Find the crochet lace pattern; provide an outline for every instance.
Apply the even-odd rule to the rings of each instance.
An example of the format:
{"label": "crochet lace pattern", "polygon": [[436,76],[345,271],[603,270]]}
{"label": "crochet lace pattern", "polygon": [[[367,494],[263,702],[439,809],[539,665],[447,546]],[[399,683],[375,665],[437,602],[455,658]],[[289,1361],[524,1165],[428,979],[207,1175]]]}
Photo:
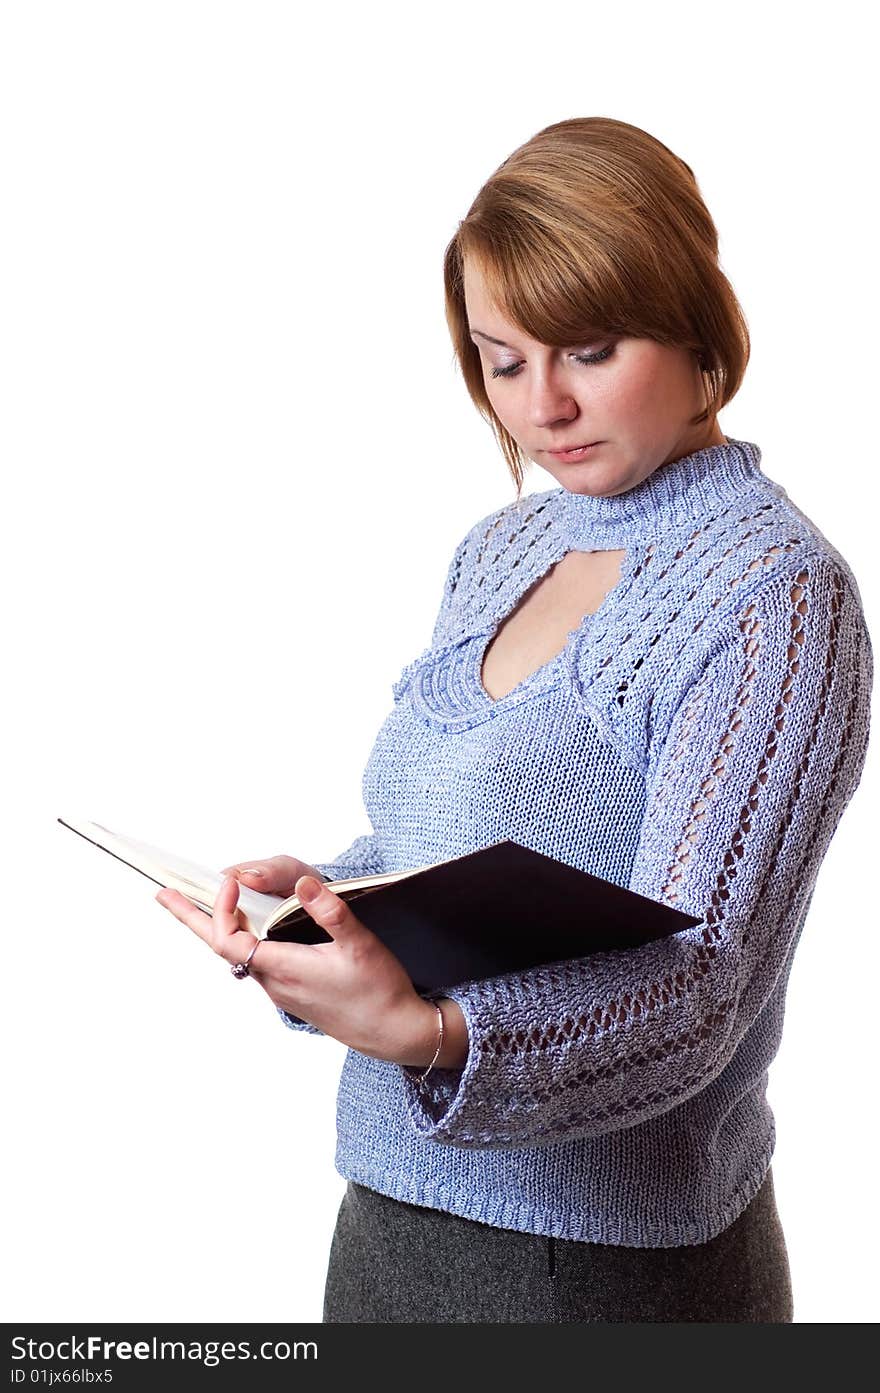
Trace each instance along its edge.
{"label": "crochet lace pattern", "polygon": [[[780,1046],[788,977],[823,857],[861,777],[869,737],[873,655],[857,583],[845,559],[763,470],[758,446],[731,438],[665,465],[626,493],[597,499],[556,487],[510,503],[476,523],[454,550],[429,645],[403,668],[362,778],[371,830],[318,870],[333,878],[416,867],[509,838],[700,917],[700,925],[638,949],[598,954],[450,988],[468,1023],[469,1053],[463,1070],[433,1069],[422,1093],[413,1070],[347,1051],[338,1094],[336,1166],[339,1174],[392,1196],[499,1226],[584,1240],[650,1246],[705,1242],[734,1220],[761,1187],[775,1147],[775,1123],[766,1095],[768,1069]],[[482,687],[482,657],[502,620],[567,551],[626,548],[620,579],[595,612],[569,633],[562,651],[497,700]],[[286,1025],[318,1034],[313,1026],[282,1011]]]}

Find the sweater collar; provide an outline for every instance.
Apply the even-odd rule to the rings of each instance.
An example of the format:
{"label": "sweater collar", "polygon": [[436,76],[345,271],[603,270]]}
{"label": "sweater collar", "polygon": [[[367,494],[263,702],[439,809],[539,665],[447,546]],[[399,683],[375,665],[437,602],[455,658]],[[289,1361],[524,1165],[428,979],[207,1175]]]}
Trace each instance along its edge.
{"label": "sweater collar", "polygon": [[614,549],[649,536],[661,535],[687,525],[740,499],[758,485],[780,494],[785,491],[766,477],[760,468],[761,452],[756,444],[726,437],[725,443],[712,445],[658,467],[651,475],[624,493],[611,496],[592,496],[573,493],[563,487],[558,490],[560,513],[565,540],[574,549]]}

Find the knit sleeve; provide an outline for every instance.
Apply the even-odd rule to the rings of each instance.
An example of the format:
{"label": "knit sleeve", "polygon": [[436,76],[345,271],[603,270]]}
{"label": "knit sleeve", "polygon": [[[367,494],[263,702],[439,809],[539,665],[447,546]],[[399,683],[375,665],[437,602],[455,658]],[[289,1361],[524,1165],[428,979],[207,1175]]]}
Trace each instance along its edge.
{"label": "knit sleeve", "polygon": [[824,854],[861,776],[868,741],[874,658],[855,582],[831,558],[816,558],[794,574],[766,579],[728,624],[698,677],[677,704],[657,749],[649,750],[645,812],[629,882],[631,889],[700,917],[700,925],[636,949],[598,954],[530,971],[465,983],[444,993],[458,1003],[466,1020],[470,1049],[463,1069],[432,1070],[423,1096],[415,1083],[420,1070],[401,1065],[411,1125],[424,1138],[465,1147],[531,1147],[618,1131],[662,1114],[703,1090],[725,1068],[790,964]]}

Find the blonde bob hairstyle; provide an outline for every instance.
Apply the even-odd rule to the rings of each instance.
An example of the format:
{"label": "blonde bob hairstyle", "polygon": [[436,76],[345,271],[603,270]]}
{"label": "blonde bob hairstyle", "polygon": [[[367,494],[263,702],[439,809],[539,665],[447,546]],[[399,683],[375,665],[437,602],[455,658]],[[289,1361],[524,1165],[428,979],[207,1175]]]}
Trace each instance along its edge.
{"label": "blonde bob hairstyle", "polygon": [[445,250],[444,263],[446,314],[456,356],[472,401],[493,429],[519,494],[529,460],[498,419],[486,393],[479,351],[470,337],[463,286],[464,259],[479,271],[491,304],[531,338],[554,347],[572,346],[602,334],[643,337],[696,354],[705,388],[705,408],[689,424],[712,420],[740,388],[751,349],[745,315],[718,261],[718,235],[690,167],[659,140],[634,125],[606,117],[583,117],[558,122],[545,127],[512,153],[484,184]]}

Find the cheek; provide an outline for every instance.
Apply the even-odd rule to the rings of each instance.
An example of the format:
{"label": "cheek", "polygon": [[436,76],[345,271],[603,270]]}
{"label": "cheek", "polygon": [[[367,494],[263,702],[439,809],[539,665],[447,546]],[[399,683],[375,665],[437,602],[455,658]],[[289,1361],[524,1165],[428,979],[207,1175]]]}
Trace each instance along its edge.
{"label": "cheek", "polygon": [[608,376],[603,384],[605,405],[611,415],[631,420],[644,420],[678,407],[678,383],[672,379],[664,365],[652,356],[645,355],[621,364],[618,371]]}
{"label": "cheek", "polygon": [[484,379],[488,398],[498,418],[502,423],[512,434],[516,434],[519,418],[516,408],[516,393],[503,385],[499,387],[498,383],[489,378]]}

